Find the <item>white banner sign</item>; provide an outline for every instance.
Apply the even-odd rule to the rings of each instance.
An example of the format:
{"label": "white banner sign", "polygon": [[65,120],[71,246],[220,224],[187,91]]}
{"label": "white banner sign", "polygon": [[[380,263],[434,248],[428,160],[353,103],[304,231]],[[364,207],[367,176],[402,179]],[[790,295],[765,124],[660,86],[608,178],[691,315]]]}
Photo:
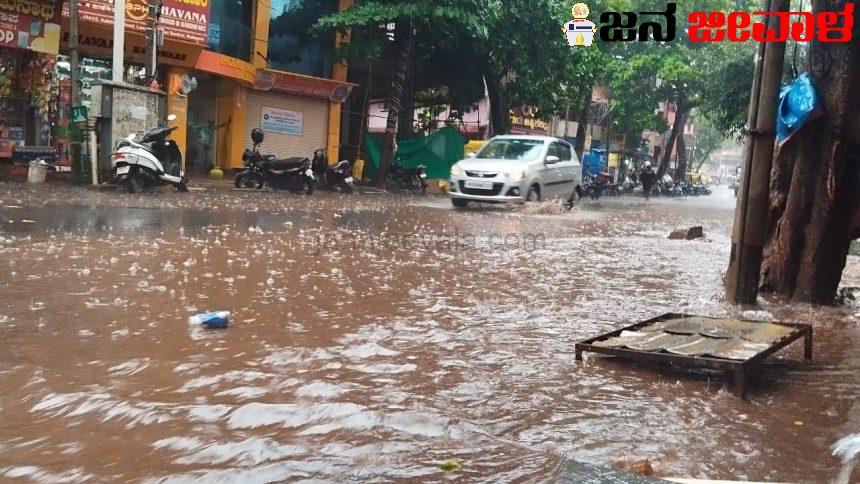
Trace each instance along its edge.
{"label": "white banner sign", "polygon": [[263,131],[287,134],[298,136],[302,136],[303,124],[303,112],[287,110],[262,106],[261,127]]}

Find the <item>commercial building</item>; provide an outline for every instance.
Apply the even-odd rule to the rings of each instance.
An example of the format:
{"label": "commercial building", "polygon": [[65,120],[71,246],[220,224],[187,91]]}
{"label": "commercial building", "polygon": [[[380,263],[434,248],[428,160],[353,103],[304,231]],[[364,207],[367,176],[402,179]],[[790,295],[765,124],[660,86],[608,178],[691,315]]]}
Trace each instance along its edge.
{"label": "commercial building", "polygon": [[[292,0],[161,0],[160,26],[164,39],[158,51],[157,81],[167,94],[166,111],[177,116],[173,138],[179,143],[191,172],[200,171],[209,162],[227,169],[241,166],[241,153],[250,143],[250,130],[259,126],[267,133],[266,151],[281,156],[309,155],[316,148],[327,148],[333,161],[337,159],[340,133],[341,104],[354,86],[346,82],[346,64],[333,64],[330,56],[341,39],[334,35],[314,36],[308,30],[319,17],[349,7],[353,0],[322,0],[311,2]],[[12,118],[4,103],[31,104],[27,109],[12,110],[22,119],[0,119],[0,158],[14,145],[55,143],[67,133],[56,133],[56,125],[68,124],[69,84],[69,30],[68,3],[61,0],[5,0],[0,5],[0,79],[15,70],[15,79],[0,82],[0,103],[5,117]],[[113,0],[90,0],[79,2],[79,47],[83,105],[91,104],[90,87],[94,80],[111,79]],[[148,7],[148,0],[126,0],[125,49],[126,81],[133,81],[143,68]],[[53,72],[41,78],[46,86],[42,123],[33,122],[31,87],[34,81],[19,73],[36,68]],[[5,83],[15,87],[4,92]]]}

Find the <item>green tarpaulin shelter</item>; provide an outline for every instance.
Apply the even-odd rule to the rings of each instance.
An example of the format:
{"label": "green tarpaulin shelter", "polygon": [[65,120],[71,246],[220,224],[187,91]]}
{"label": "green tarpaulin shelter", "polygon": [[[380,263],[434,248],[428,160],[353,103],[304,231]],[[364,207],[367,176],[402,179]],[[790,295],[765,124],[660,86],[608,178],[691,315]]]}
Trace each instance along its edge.
{"label": "green tarpaulin shelter", "polygon": [[[398,141],[395,157],[395,163],[406,168],[414,168],[421,164],[426,167],[428,178],[433,179],[441,178],[448,179],[451,165],[463,159],[466,141],[457,131],[448,125],[440,130],[427,136],[415,139]],[[365,178],[376,179],[381,159],[382,139],[366,133],[365,140],[368,163],[365,167]]]}

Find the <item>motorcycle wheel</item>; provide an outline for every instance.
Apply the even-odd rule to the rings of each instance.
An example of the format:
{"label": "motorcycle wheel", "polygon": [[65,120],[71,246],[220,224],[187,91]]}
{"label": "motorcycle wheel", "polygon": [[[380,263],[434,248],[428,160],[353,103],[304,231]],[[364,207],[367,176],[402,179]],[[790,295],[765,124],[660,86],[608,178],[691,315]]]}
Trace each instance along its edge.
{"label": "motorcycle wheel", "polygon": [[314,182],[313,180],[308,178],[305,182],[305,194],[308,195],[312,195],[314,191]]}
{"label": "motorcycle wheel", "polygon": [[125,182],[125,189],[127,193],[131,194],[140,193],[146,190],[147,188],[142,175],[135,171],[135,172],[128,175]]}
{"label": "motorcycle wheel", "polygon": [[250,188],[263,189],[264,181],[262,177],[258,177],[250,174],[245,174],[243,175],[237,175],[235,179],[235,187],[239,189],[245,189]]}
{"label": "motorcycle wheel", "polygon": [[571,196],[564,204],[564,211],[570,211],[574,208],[581,197],[581,190],[577,187],[574,191]]}
{"label": "motorcycle wheel", "polygon": [[409,189],[413,194],[417,194],[424,195],[426,192],[427,184],[421,178],[416,176],[417,177],[412,177],[411,182]]}
{"label": "motorcycle wheel", "polygon": [[190,190],[188,190],[187,182],[183,181],[176,185],[176,187],[178,192],[182,193],[186,193]]}
{"label": "motorcycle wheel", "polygon": [[345,182],[341,182],[339,186],[339,191],[342,193],[349,194],[353,193],[353,187],[347,183]]}

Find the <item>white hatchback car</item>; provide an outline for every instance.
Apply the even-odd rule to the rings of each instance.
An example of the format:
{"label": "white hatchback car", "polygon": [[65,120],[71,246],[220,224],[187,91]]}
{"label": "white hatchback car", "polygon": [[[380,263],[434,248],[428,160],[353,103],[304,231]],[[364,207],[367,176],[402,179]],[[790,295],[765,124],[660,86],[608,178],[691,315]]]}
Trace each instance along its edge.
{"label": "white hatchback car", "polygon": [[573,202],[582,194],[582,168],[571,144],[559,139],[545,136],[506,135],[492,138],[480,151],[453,165],[451,169],[449,194],[455,207],[464,208],[471,202],[486,202],[490,203],[538,201],[549,199],[560,199]]}

